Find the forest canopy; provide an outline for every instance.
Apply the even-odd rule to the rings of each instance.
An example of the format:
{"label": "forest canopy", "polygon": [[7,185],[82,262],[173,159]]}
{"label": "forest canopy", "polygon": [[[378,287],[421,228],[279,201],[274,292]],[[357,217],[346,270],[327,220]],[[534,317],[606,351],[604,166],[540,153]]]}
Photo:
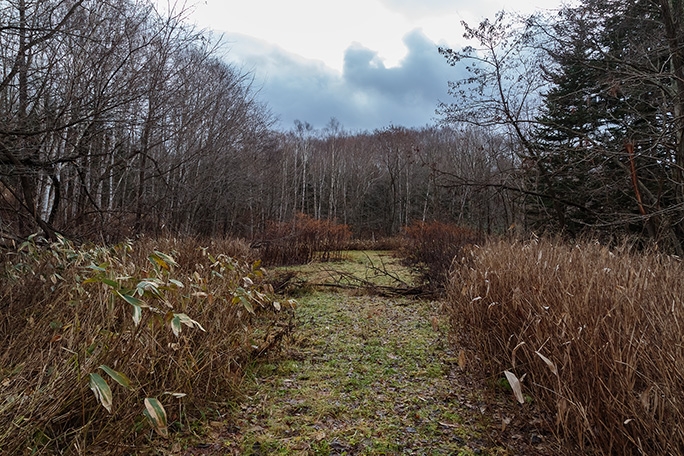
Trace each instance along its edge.
{"label": "forest canopy", "polygon": [[100,2],[92,0],[0,1],[0,231],[7,240],[39,231],[49,239],[61,235],[109,241],[139,233],[259,237],[270,223],[291,220],[301,213],[350,225],[356,237],[392,236],[416,220],[453,222],[490,233],[515,229],[563,233],[573,237],[589,232],[603,236],[632,235],[681,253],[684,236],[684,7],[677,0],[583,1],[552,13],[521,17],[502,13],[479,24],[464,24],[468,46],[462,49],[439,48],[449,63],[470,72],[467,78],[449,82],[449,99],[438,106],[441,124],[414,129],[392,125],[373,131],[349,132],[334,118],[320,131],[301,120],[288,132],[273,129],[274,115],[258,100],[252,75],[220,59],[213,36],[188,24],[185,9],[161,13],[147,0]]}

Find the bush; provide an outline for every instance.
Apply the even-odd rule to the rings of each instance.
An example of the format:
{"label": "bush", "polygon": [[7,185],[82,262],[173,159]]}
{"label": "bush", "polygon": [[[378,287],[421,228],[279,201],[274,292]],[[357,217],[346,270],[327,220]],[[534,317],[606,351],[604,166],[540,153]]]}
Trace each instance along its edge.
{"label": "bush", "polygon": [[369,238],[359,239],[352,239],[348,241],[344,247],[345,250],[366,251],[364,250],[381,251],[400,251],[405,244],[406,240],[404,236],[395,236],[391,237],[383,237],[376,239]]}
{"label": "bush", "polygon": [[305,264],[314,260],[331,261],[342,259],[345,247],[351,236],[351,232],[348,226],[339,224],[331,220],[316,220],[305,214],[300,213],[290,222],[270,222],[260,241],[253,244],[259,251],[259,255],[266,265],[286,265]]}
{"label": "bush", "polygon": [[[262,318],[274,324],[282,313],[276,311],[287,304],[274,301],[271,288],[263,284],[260,265],[221,253],[214,255],[191,240],[142,240],[109,247],[77,247],[63,240],[43,249],[28,241],[17,251],[4,254],[0,272],[0,407],[0,454],[110,453],[114,454],[135,453],[135,445],[155,433],[166,435],[171,422],[187,423],[189,412],[211,400],[230,398],[247,362],[273,345],[277,329],[265,332],[259,322]],[[226,251],[247,249],[242,242],[224,242]],[[173,254],[163,253],[160,248],[173,248]]]}
{"label": "bush", "polygon": [[400,253],[405,259],[408,265],[416,269],[424,282],[436,289],[441,288],[447,283],[449,271],[455,258],[460,260],[463,254],[464,247],[482,242],[482,236],[473,230],[453,224],[448,224],[435,221],[433,222],[414,222],[411,226],[404,228],[405,243]]}
{"label": "bush", "polygon": [[625,248],[613,251],[591,242],[573,246],[543,240],[525,243],[493,242],[470,250],[471,263],[454,270],[448,289],[450,316],[462,343],[478,353],[487,372],[501,377],[504,370],[523,380],[523,392],[531,395],[551,412],[558,437],[570,446],[590,447],[599,454],[684,454],[684,318],[684,272],[680,260],[655,253],[634,253]]}

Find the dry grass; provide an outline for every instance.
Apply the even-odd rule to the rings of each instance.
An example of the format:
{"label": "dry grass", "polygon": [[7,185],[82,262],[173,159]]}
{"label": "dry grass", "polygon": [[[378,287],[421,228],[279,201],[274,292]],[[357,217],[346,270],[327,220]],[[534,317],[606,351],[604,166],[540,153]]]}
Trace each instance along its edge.
{"label": "dry grass", "polygon": [[550,412],[558,437],[565,442],[570,453],[579,449],[600,454],[645,454],[684,455],[684,334],[684,270],[680,260],[655,253],[634,253],[625,248],[612,251],[593,243],[570,245],[544,240],[536,240],[527,243],[491,242],[485,247],[471,249],[468,262],[452,272],[449,292],[451,317],[463,343],[476,352],[488,373],[502,377],[505,369],[522,379],[522,392],[541,402]]}
{"label": "dry grass", "polygon": [[[260,265],[238,258],[249,251],[244,242],[232,241],[215,242],[207,249],[191,239],[141,240],[110,247],[75,247],[66,240],[43,248],[27,242],[17,251],[3,253],[0,271],[0,454],[136,454],[135,446],[154,438],[153,428],[143,416],[145,398],[157,399],[167,411],[168,428],[160,421],[153,427],[161,434],[184,427],[195,410],[213,400],[230,398],[242,377],[244,364],[274,345],[280,332],[275,322],[286,314],[274,309],[287,306],[275,303],[268,285],[263,285]],[[112,394],[111,414],[92,391],[94,374],[107,382]],[[126,376],[131,386],[107,373],[104,365]]]}
{"label": "dry grass", "polygon": [[371,238],[357,239],[359,238],[351,239],[344,245],[344,250],[359,251],[398,251],[405,246],[406,240],[404,236],[396,235],[398,236],[386,237],[382,237],[377,239]]}

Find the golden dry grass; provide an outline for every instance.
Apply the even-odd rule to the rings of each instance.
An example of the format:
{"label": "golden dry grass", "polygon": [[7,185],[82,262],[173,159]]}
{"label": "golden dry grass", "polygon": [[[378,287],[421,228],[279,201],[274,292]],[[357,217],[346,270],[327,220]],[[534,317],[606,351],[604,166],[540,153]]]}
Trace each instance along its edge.
{"label": "golden dry grass", "polygon": [[491,241],[484,247],[472,248],[465,262],[452,272],[449,288],[449,312],[461,341],[479,357],[487,373],[501,378],[506,370],[522,380],[522,393],[536,401],[541,401],[550,413],[551,425],[570,453],[579,449],[604,454],[684,454],[684,318],[684,269],[680,259],[656,253],[635,253],[626,248],[612,250],[594,243],[571,245],[545,240],[534,240],[529,242]]}

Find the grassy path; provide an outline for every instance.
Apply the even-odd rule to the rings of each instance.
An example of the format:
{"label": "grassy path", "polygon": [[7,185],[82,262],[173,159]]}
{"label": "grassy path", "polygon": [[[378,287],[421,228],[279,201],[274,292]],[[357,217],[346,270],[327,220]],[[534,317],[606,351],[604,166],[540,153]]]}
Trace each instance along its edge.
{"label": "grassy path", "polygon": [[459,382],[457,358],[449,350],[445,323],[439,321],[437,303],[331,293],[315,293],[299,299],[300,305],[297,311],[298,326],[294,339],[278,362],[262,364],[254,375],[254,385],[241,407],[236,445],[241,454],[318,454],[322,455],[401,454],[439,455],[506,454],[503,450],[489,447],[483,436],[480,406]]}

